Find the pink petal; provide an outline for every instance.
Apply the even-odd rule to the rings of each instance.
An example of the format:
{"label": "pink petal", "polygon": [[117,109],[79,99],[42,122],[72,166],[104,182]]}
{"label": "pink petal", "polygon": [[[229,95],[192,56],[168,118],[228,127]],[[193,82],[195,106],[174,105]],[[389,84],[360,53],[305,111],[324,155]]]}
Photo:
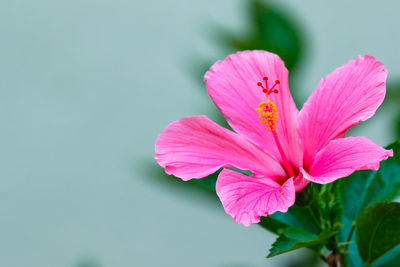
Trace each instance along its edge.
{"label": "pink petal", "polygon": [[296,167],[300,166],[302,159],[302,154],[297,131],[297,117],[298,111],[290,94],[288,83],[288,72],[283,62],[277,55],[263,51],[244,51],[228,56],[225,60],[216,62],[204,76],[208,92],[215,104],[225,117],[233,129],[240,134],[242,134],[267,151],[279,161],[282,162],[281,156],[278,151],[274,141],[272,135],[268,133],[265,126],[261,123],[255,110],[260,102],[265,101],[266,96],[257,85],[257,82],[263,82],[263,76],[268,76],[270,86],[272,86],[276,80],[280,80],[279,90],[279,94],[271,94],[270,99],[276,104],[279,117],[277,127],[277,134],[288,159]]}
{"label": "pink petal", "polygon": [[196,178],[201,178],[213,173],[222,167],[236,167],[240,169],[252,171],[255,174],[264,174],[277,178],[285,176],[285,172],[277,161],[243,137],[218,125],[205,116],[195,116],[181,119],[170,124],[157,139],[155,149],[155,157],[158,163],[163,167],[168,174],[172,174],[185,180]]}
{"label": "pink petal", "polygon": [[271,179],[251,177],[230,170],[224,169],[219,175],[216,186],[216,190],[219,197],[227,214],[233,217],[235,222],[247,226],[260,221],[260,216],[266,216],[277,211],[283,212],[287,212],[288,208],[294,204],[295,200],[295,191],[292,178],[288,179],[283,186]]}
{"label": "pink petal", "polygon": [[365,137],[348,137],[331,141],[325,148],[318,152],[313,163],[309,173],[302,169],[301,170],[305,178],[313,182],[323,184],[329,183],[339,178],[348,176],[355,171],[369,169],[378,170],[380,161],[385,160],[389,157],[393,156],[393,150],[386,150]]}
{"label": "pink petal", "polygon": [[382,63],[371,56],[367,55],[363,57],[359,56],[356,60],[352,60],[343,66],[337,69],[321,80],[316,90],[305,103],[299,115],[299,131],[303,146],[305,166],[309,166],[312,162],[313,158],[317,152],[327,145],[330,140],[344,136],[347,130],[351,127],[371,117],[382,102],[385,95],[385,84],[387,72]]}

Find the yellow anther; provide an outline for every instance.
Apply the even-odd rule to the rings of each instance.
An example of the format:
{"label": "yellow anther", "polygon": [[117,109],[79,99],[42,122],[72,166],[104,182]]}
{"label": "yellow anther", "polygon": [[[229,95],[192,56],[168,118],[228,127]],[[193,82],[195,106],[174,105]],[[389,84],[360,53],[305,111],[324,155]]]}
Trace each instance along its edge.
{"label": "yellow anther", "polygon": [[260,107],[256,108],[257,113],[258,112],[261,123],[265,124],[267,129],[267,130],[276,131],[276,127],[278,119],[278,114],[277,109],[275,103],[270,100],[266,101],[268,102],[261,102],[258,106]]}
{"label": "yellow anther", "polygon": [[279,192],[283,195],[284,193],[284,191]]}

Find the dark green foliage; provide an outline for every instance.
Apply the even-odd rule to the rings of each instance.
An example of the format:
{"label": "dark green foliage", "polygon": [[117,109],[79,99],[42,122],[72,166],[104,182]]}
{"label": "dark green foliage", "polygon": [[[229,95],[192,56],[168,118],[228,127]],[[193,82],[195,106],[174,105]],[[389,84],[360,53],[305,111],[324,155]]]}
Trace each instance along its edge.
{"label": "dark green foliage", "polygon": [[344,214],[347,219],[353,221],[360,210],[373,203],[381,201],[389,201],[394,199],[400,191],[400,142],[396,142],[387,147],[387,149],[392,149],[394,153],[394,156],[381,163],[378,171],[359,171],[346,178],[340,180],[341,194],[343,203],[345,207]]}
{"label": "dark green foliage", "polygon": [[378,202],[363,210],[358,216],[356,221],[357,241],[358,250],[366,266],[369,266],[379,258],[393,248],[400,244],[400,203]]}
{"label": "dark green foliage", "polygon": [[296,205],[291,206],[287,213],[282,213],[278,212],[266,217],[262,217],[259,225],[268,230],[276,234],[280,234],[285,228],[290,227],[294,225],[299,229],[303,229],[311,234],[318,235],[321,231],[321,227],[318,220],[315,216],[314,211],[309,207],[303,207]]}
{"label": "dark green foliage", "polygon": [[311,206],[305,207],[300,206],[296,205],[292,205],[294,206],[290,207],[287,213],[282,213],[278,212],[271,215],[267,217],[273,218],[282,222],[288,225],[295,225],[310,232],[310,233],[319,234],[321,227],[319,221],[314,212]]}
{"label": "dark green foliage", "polygon": [[[381,201],[391,201],[398,195],[400,188],[400,142],[396,142],[386,148],[394,150],[394,156],[381,163],[379,171],[359,171],[354,173],[350,176],[339,180],[340,188],[341,200],[343,204],[343,215],[341,219],[344,226],[339,229],[338,240],[346,241],[352,226],[355,222],[357,215],[366,207],[371,204]],[[350,266],[363,266],[363,264],[356,246],[355,237],[354,234],[349,241],[351,242],[348,248],[348,252],[345,256]]]}
{"label": "dark green foliage", "polygon": [[388,149],[393,149],[394,153],[394,157],[392,157],[385,161],[381,163],[379,171],[374,172],[367,186],[364,199],[362,203],[362,208],[367,206],[368,204],[380,201],[391,200],[399,194],[400,190],[400,142],[396,142],[388,147]]}
{"label": "dark green foliage", "polygon": [[337,201],[339,193],[338,186],[331,184],[322,186],[318,185],[310,185],[306,192],[308,205],[301,205],[296,204],[288,209],[288,213],[282,213],[278,212],[264,218],[259,224],[263,227],[275,233],[279,236],[273,245],[268,256],[271,257],[300,248],[307,247],[321,255],[324,244],[327,248],[336,249],[335,240],[335,236],[341,224],[339,221],[342,210],[341,204]]}

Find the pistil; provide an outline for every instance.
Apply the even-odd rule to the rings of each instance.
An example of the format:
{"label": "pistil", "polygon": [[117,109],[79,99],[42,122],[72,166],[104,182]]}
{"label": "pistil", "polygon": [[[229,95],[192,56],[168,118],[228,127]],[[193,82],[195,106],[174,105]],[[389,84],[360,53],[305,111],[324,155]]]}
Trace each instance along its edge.
{"label": "pistil", "polygon": [[279,141],[278,137],[275,131],[273,131],[272,134],[274,138],[275,144],[276,142],[277,147],[282,159],[282,162],[287,173],[289,177],[296,177],[295,173],[290,163],[286,157],[286,156]]}
{"label": "pistil", "polygon": [[262,77],[265,82],[265,86],[260,82],[256,83],[262,90],[266,95],[266,101],[261,102],[256,110],[259,114],[259,118],[261,123],[265,124],[268,132],[271,131],[275,142],[282,159],[282,163],[289,177],[295,177],[295,173],[283,150],[282,146],[279,141],[277,134],[277,128],[276,130],[278,119],[278,112],[275,103],[269,99],[270,94],[275,93],[276,95],[280,91],[275,87],[280,84],[280,80],[276,80],[274,85],[269,89],[268,82],[268,77]]}

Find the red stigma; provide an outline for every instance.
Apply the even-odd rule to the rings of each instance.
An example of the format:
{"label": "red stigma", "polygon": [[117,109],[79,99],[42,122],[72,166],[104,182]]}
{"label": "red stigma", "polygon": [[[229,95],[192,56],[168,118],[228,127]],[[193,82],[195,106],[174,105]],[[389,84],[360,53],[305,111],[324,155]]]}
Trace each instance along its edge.
{"label": "red stigma", "polygon": [[265,81],[265,86],[263,86],[262,82],[257,82],[257,86],[261,87],[262,91],[268,96],[272,93],[279,93],[279,90],[275,88],[276,86],[280,84],[280,81],[278,80],[276,80],[274,85],[270,88],[269,89],[268,82],[268,77],[263,77],[264,83]]}

